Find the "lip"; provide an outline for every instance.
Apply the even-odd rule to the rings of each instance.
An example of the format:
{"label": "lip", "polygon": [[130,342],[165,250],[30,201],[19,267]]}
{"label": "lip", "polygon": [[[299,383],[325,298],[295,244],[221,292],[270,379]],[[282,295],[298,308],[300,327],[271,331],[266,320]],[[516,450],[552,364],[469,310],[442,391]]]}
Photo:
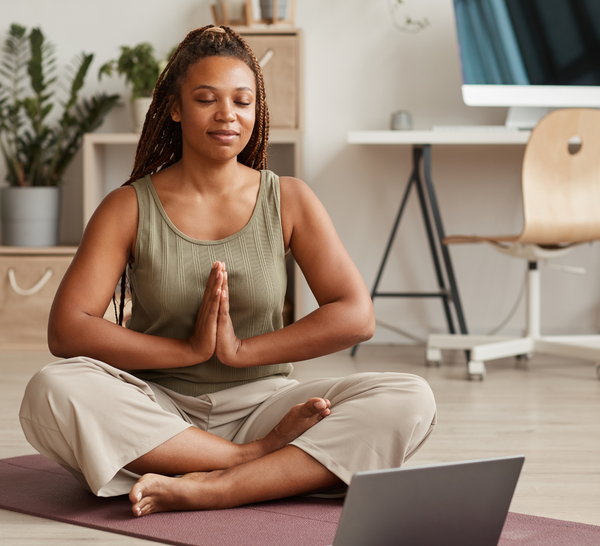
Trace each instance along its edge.
{"label": "lip", "polygon": [[239,133],[235,131],[231,130],[217,130],[208,132],[208,135],[212,138],[220,142],[225,143],[229,143],[233,141],[239,137]]}

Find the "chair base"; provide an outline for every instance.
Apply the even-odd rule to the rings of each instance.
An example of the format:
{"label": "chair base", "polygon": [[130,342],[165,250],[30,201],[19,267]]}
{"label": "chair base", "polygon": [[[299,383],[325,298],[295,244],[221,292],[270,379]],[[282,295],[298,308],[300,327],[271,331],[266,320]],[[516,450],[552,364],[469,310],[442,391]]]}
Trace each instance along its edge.
{"label": "chair base", "polygon": [[[511,337],[446,334],[433,334],[428,337],[426,353],[426,362],[440,365],[442,357],[442,349],[454,349],[471,351],[467,372],[470,379],[478,378],[483,379],[486,374],[485,362],[491,360],[514,356],[519,357],[537,353],[578,358],[596,362],[600,362],[600,335],[566,336],[530,336],[519,338]],[[600,379],[600,364],[596,369]]]}

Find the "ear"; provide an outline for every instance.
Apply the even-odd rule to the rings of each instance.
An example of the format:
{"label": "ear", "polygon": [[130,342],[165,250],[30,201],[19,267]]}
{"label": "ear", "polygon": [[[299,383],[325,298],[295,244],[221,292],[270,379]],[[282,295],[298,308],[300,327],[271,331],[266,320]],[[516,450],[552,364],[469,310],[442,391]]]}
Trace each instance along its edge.
{"label": "ear", "polygon": [[181,120],[181,113],[180,102],[179,100],[175,100],[172,105],[170,113],[171,117],[174,122],[180,122]]}

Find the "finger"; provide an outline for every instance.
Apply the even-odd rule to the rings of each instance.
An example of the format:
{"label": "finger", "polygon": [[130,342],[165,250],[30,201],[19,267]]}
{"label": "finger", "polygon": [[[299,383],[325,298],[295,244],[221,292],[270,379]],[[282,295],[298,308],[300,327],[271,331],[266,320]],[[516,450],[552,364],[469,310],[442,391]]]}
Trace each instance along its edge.
{"label": "finger", "polygon": [[223,274],[223,281],[221,291],[220,307],[219,312],[223,315],[229,315],[229,293],[227,281],[228,279],[228,275],[226,271]]}
{"label": "finger", "polygon": [[214,294],[214,292],[217,287],[217,282],[219,270],[219,262],[214,262],[208,277],[204,293],[205,297],[208,294],[211,298]]}

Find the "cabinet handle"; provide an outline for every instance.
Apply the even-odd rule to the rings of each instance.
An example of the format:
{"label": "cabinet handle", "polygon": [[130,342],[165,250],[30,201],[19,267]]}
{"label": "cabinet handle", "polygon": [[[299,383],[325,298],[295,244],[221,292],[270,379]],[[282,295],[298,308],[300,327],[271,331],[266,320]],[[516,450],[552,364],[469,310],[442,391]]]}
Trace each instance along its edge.
{"label": "cabinet handle", "polygon": [[260,68],[263,69],[272,58],[273,57],[275,53],[270,47],[265,53],[264,56],[260,59],[259,64]]}
{"label": "cabinet handle", "polygon": [[53,275],[53,270],[50,268],[48,268],[40,280],[32,288],[28,289],[23,289],[18,286],[15,275],[15,272],[13,268],[8,268],[8,277],[12,288],[16,293],[20,295],[25,296],[33,295],[40,291],[43,287]]}

